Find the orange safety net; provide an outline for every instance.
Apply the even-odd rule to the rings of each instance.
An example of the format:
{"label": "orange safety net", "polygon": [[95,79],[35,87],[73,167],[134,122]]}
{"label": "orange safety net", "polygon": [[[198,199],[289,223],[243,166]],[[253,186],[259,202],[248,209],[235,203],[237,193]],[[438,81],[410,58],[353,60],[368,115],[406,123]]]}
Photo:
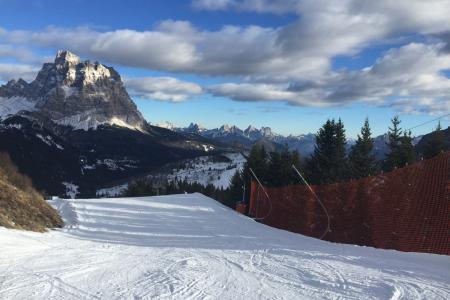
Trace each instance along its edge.
{"label": "orange safety net", "polygon": [[[323,238],[328,241],[361,245],[404,251],[425,252],[450,255],[450,151],[435,157],[388,173],[343,183],[311,186],[327,209],[331,220],[330,225],[331,231]],[[306,185],[297,185],[278,188],[263,187],[269,196],[268,200],[262,188],[254,181],[251,187],[251,194],[249,206],[249,214],[267,225],[317,238],[327,229],[327,216]]]}

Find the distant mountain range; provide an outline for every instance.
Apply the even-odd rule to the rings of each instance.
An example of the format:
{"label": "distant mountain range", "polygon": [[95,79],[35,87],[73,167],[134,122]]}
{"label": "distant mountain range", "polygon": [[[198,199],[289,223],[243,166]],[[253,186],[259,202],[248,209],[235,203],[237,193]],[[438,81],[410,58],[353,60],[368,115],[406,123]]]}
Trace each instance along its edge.
{"label": "distant mountain range", "polygon": [[[298,135],[292,135],[284,136],[280,134],[274,133],[270,127],[262,127],[259,129],[250,125],[245,129],[241,129],[236,126],[224,125],[218,128],[208,129],[196,123],[192,123],[187,127],[177,127],[173,124],[169,122],[165,122],[155,125],[164,128],[169,129],[175,132],[194,134],[223,143],[229,144],[246,148],[250,148],[254,144],[264,144],[269,151],[278,150],[282,149],[285,144],[291,150],[296,150],[304,157],[311,155],[314,150],[315,144],[315,134],[311,133]],[[389,151],[387,146],[388,138],[387,134],[385,134],[374,137],[374,153],[378,159],[383,159]],[[413,139],[413,145],[418,145],[423,136],[418,136]],[[347,143],[348,151],[355,142],[355,139],[348,139]]]}
{"label": "distant mountain range", "polygon": [[156,125],[177,132],[199,135],[206,138],[222,143],[232,145],[236,147],[249,148],[255,144],[262,144],[266,147],[268,151],[278,150],[282,149],[284,145],[287,145],[289,149],[298,151],[301,155],[306,156],[310,155],[314,149],[315,141],[315,135],[311,133],[302,135],[292,135],[284,136],[273,132],[270,127],[262,127],[259,129],[250,125],[245,129],[241,129],[236,126],[224,125],[218,128],[208,129],[196,123],[191,123],[188,127],[182,128],[177,127],[169,122],[166,122]]}

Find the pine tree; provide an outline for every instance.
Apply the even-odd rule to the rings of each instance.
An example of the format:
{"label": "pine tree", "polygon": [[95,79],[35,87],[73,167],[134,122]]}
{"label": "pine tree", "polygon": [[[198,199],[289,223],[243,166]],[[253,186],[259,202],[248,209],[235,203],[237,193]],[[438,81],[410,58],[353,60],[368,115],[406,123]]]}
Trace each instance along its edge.
{"label": "pine tree", "polygon": [[347,142],[345,132],[344,125],[340,117],[336,125],[336,136],[335,169],[334,182],[344,181],[349,178],[348,162],[347,158],[346,153]]}
{"label": "pine tree", "polygon": [[268,156],[264,146],[255,145],[252,148],[246,163],[245,164],[243,170],[243,176],[244,182],[246,187],[245,196],[247,202],[250,196],[251,181],[255,179],[250,169],[252,169],[256,175],[263,184],[267,184],[268,174]]}
{"label": "pine tree", "polygon": [[384,170],[389,171],[393,170],[401,165],[401,150],[402,130],[399,126],[401,122],[398,116],[396,116],[391,120],[392,124],[392,127],[389,127],[388,136],[388,140],[387,145],[389,149],[389,153],[387,153],[386,158],[384,164]]}
{"label": "pine tree", "polygon": [[150,180],[143,178],[142,179],[138,179],[129,184],[127,188],[124,192],[124,195],[128,197],[139,196],[152,196],[156,194],[154,189],[153,184]]}
{"label": "pine tree", "polygon": [[285,145],[281,152],[274,152],[270,153],[270,157],[268,167],[268,184],[271,186],[276,186],[276,187],[289,185],[296,184],[298,181],[292,168],[292,164],[299,168],[300,162],[299,155],[297,151],[289,151],[288,145]]}
{"label": "pine tree", "polygon": [[307,162],[307,176],[312,183],[321,184],[339,182],[345,180],[347,176],[346,142],[344,125],[340,119],[337,123],[333,120],[327,120],[325,124],[319,130],[316,136],[316,143],[314,151],[311,157]]}
{"label": "pine tree", "polygon": [[242,171],[238,170],[237,170],[235,174],[233,176],[230,181],[229,194],[230,201],[234,201],[234,203],[238,202],[243,200],[243,195],[244,189],[243,191],[244,184],[244,180]]}
{"label": "pine tree", "polygon": [[327,120],[325,124],[319,130],[316,136],[316,142],[314,151],[310,158],[307,162],[307,175],[310,181],[314,183],[325,183],[332,182],[328,172],[331,168],[332,164],[333,154],[334,151],[332,146],[334,138],[335,130],[335,124],[334,120]]}
{"label": "pine tree", "polygon": [[401,167],[414,163],[415,159],[415,151],[414,146],[412,142],[413,139],[411,135],[411,131],[406,132],[406,130],[401,138],[400,145],[400,153],[399,166]]}
{"label": "pine tree", "polygon": [[376,174],[378,169],[377,162],[374,154],[373,153],[374,144],[373,140],[371,136],[371,131],[368,118],[366,118],[360,134],[358,134],[356,143],[352,148],[349,155],[349,162],[350,174],[351,178],[358,179],[370,176]]}
{"label": "pine tree", "polygon": [[[268,159],[268,155],[266,151],[264,146],[255,145],[252,148],[246,163],[245,164],[244,169],[244,173],[249,172],[250,167],[251,168],[261,180],[265,180],[267,177],[267,172],[268,164],[267,166]],[[246,178],[247,178],[249,174],[244,174]]]}
{"label": "pine tree", "polygon": [[285,171],[282,166],[282,160],[281,155],[278,151],[270,152],[270,156],[268,166],[268,184],[272,186],[278,186],[287,185],[285,182],[285,178],[283,178],[287,175],[284,173]]}
{"label": "pine tree", "polygon": [[295,166],[300,172],[304,173],[303,166],[301,163],[300,155],[298,151],[296,150],[295,150],[291,152],[291,159],[290,163],[291,173],[291,180],[292,184],[299,184],[299,183],[303,184],[303,182],[300,182],[298,176],[294,170],[293,171],[292,166]]}
{"label": "pine tree", "polygon": [[427,159],[431,158],[445,151],[445,137],[443,131],[442,132],[440,121],[439,122],[434,132],[432,132],[429,140],[425,145],[423,152],[423,156],[426,160]]}

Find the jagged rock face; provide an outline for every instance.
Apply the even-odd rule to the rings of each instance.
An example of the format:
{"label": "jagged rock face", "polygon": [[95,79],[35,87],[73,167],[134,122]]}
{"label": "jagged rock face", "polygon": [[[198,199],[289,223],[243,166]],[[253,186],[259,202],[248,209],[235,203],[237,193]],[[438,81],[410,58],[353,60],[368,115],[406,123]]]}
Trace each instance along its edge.
{"label": "jagged rock face", "polygon": [[12,81],[0,88],[0,97],[8,98],[13,97],[24,97],[35,102],[35,110],[59,124],[70,125],[76,129],[96,128],[99,124],[114,124],[125,127],[140,129],[144,127],[145,121],[126,91],[120,76],[113,68],[105,66],[97,62],[93,63],[87,61],[81,62],[78,56],[68,51],[58,51],[54,63],[45,63],[34,81],[28,85],[24,80]]}
{"label": "jagged rock face", "polygon": [[220,135],[242,135],[243,133],[241,129],[240,129],[236,126],[235,126],[224,125],[220,127],[218,131]]}
{"label": "jagged rock face", "polygon": [[206,130],[204,127],[198,124],[192,123],[190,123],[190,124],[186,129],[185,131],[189,133],[197,133],[197,134],[202,132]]}
{"label": "jagged rock face", "polygon": [[29,90],[29,86],[27,82],[22,79],[18,79],[20,80],[11,80],[5,85],[0,87],[0,97],[8,98],[17,96],[24,97],[28,96]]}

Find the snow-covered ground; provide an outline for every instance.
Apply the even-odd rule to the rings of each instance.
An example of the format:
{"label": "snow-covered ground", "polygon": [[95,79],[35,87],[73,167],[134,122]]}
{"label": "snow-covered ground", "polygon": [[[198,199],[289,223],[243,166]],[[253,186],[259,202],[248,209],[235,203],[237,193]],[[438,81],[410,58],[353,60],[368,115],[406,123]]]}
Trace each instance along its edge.
{"label": "snow-covered ground", "polygon": [[[246,161],[245,157],[239,153],[228,153],[223,155],[229,159],[229,162],[219,162],[215,161],[216,157],[212,156],[204,156],[182,161],[179,165],[183,168],[173,168],[168,171],[166,171],[150,175],[148,177],[156,182],[169,180],[170,181],[181,181],[186,180],[190,183],[196,182],[205,186],[212,183],[217,188],[223,188],[225,189],[229,187],[231,179],[237,170],[242,170],[243,166]],[[110,187],[98,189],[96,192],[96,197],[116,197],[122,195],[124,191],[128,188],[128,183],[123,184]],[[133,161],[129,161],[127,167],[131,168]],[[88,169],[96,166],[87,165],[83,168]]]}
{"label": "snow-covered ground", "polygon": [[125,184],[114,186],[109,188],[105,188],[99,189],[96,191],[96,196],[99,197],[116,197],[121,195],[126,191],[128,187],[128,183],[125,183]]}
{"label": "snow-covered ground", "polygon": [[16,97],[5,98],[0,96],[0,118],[3,118],[9,115],[12,115],[18,113],[18,112],[23,110],[32,111],[35,109],[36,102],[33,101],[23,97],[18,97],[14,96]]}
{"label": "snow-covered ground", "polygon": [[199,157],[185,162],[185,168],[181,169],[173,169],[171,174],[167,176],[168,180],[186,180],[190,183],[196,182],[206,186],[208,184],[212,184],[217,188],[228,188],[230,184],[231,179],[237,170],[241,170],[246,160],[240,153],[229,153],[224,155],[231,161],[229,162],[215,162],[213,156],[209,156]]}
{"label": "snow-covered ground", "polygon": [[329,243],[265,226],[235,212],[200,194],[187,194],[156,197],[133,198],[56,200],[51,203],[60,210],[67,224],[64,229],[45,233],[36,233],[0,228],[0,299],[231,299],[450,299],[450,256],[408,253]]}
{"label": "snow-covered ground", "polygon": [[78,192],[79,186],[71,182],[62,182],[66,189],[66,197],[68,197],[72,199],[76,198],[76,196],[80,193]]}

